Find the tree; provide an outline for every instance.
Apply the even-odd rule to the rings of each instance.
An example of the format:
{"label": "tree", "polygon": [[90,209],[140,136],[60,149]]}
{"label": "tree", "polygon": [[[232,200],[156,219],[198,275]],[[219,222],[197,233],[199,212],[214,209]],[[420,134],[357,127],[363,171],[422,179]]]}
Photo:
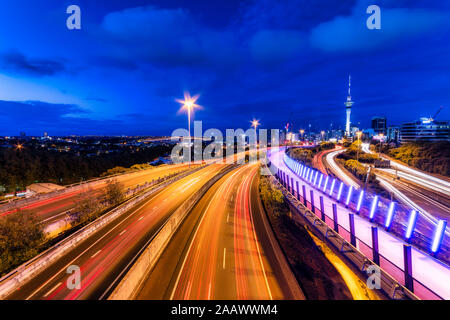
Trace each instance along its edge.
{"label": "tree", "polygon": [[100,211],[101,207],[100,201],[98,197],[94,193],[92,189],[88,189],[88,190],[81,192],[77,197],[75,201],[75,206],[73,210],[71,216],[76,224],[83,223],[95,217],[98,212]]}
{"label": "tree", "polygon": [[107,182],[107,185],[105,191],[105,198],[108,203],[112,205],[118,204],[124,200],[125,196],[124,191],[123,193],[124,188],[123,184],[119,182],[115,179],[112,179]]}
{"label": "tree", "polygon": [[39,248],[43,243],[45,239],[45,236],[42,225],[33,213],[25,211],[19,211],[0,218],[0,274],[7,272],[13,268],[30,259],[39,253]]}

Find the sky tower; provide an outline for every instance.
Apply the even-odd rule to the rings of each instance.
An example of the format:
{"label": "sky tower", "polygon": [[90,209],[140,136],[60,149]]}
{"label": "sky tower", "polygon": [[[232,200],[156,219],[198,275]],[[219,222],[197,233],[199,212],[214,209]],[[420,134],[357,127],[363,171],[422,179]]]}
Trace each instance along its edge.
{"label": "sky tower", "polygon": [[351,108],[354,103],[352,100],[351,95],[351,75],[349,75],[348,93],[347,100],[344,104],[345,104],[346,108],[346,128],[345,133],[346,131],[346,136],[349,137],[350,135],[350,123]]}

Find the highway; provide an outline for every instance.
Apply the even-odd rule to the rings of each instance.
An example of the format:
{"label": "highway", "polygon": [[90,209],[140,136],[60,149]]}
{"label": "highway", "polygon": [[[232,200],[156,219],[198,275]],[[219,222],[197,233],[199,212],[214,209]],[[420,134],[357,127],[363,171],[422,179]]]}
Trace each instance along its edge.
{"label": "highway", "polygon": [[[450,283],[450,273],[448,267],[439,261],[412,246],[413,277],[425,285],[432,289],[444,299],[450,299],[450,288],[447,283]],[[385,230],[378,228],[379,247],[379,251],[382,256],[390,261],[396,267],[392,267],[389,263],[382,263],[381,267],[383,268],[399,281],[403,281],[403,246],[404,242]],[[324,204],[325,214],[331,219],[333,218],[332,205],[335,201],[315,189],[293,174],[285,164],[283,160],[284,150],[282,147],[271,151],[269,157],[273,164],[294,178],[294,183],[298,180],[300,187],[305,184],[307,201],[311,201],[310,196],[310,190],[314,190],[314,201],[316,205],[320,203],[320,195],[324,195]],[[372,223],[362,217],[354,215],[355,231],[357,238],[357,248],[363,249],[371,246],[371,229]],[[346,230],[350,230],[349,225],[348,209],[340,203],[337,203],[337,211],[339,224]],[[430,298],[428,294],[418,292],[420,298]]]}
{"label": "highway", "polygon": [[[173,183],[123,214],[79,244],[62,257],[57,260],[43,271],[8,297],[8,299],[43,299],[52,300],[95,299],[104,298],[103,295],[119,276],[133,258],[145,244],[154,234],[178,206],[187,199],[212,177],[225,167],[222,165],[211,165]],[[79,289],[69,289],[66,284],[70,276],[67,272],[67,268],[72,265],[79,266],[81,270],[81,285]]]}
{"label": "highway", "polygon": [[240,166],[226,175],[210,188],[206,194],[193,209],[170,243],[138,294],[137,299],[246,299],[305,299],[272,233],[260,203],[257,180],[258,164]]}
{"label": "highway", "polygon": [[[69,191],[63,194],[58,194],[48,199],[42,200],[38,200],[23,206],[19,209],[29,211],[35,213],[39,220],[49,223],[61,218],[64,213],[74,207],[80,193],[84,191],[91,190],[94,194],[99,195],[104,187],[105,189],[107,179],[103,180],[95,181],[82,186],[81,188],[77,187],[72,187],[73,191]],[[187,169],[187,165],[182,166],[176,165],[168,165],[126,174],[120,175],[114,178],[115,179],[123,184],[125,189],[126,190],[153,180],[179,171]],[[1,207],[0,209],[0,216],[4,216],[16,212],[17,209],[10,210],[1,212]]]}
{"label": "highway", "polygon": [[[416,209],[429,221],[436,223],[437,219],[448,219],[450,216],[450,183],[445,180],[407,166],[382,155],[381,157],[386,160],[390,160],[391,165],[391,169],[376,169],[374,172],[381,185],[394,194],[399,201]],[[361,145],[363,152],[374,154],[370,149],[369,144],[365,143]]]}
{"label": "highway", "polygon": [[361,187],[360,186],[356,178],[349,174],[348,174],[342,169],[340,167],[335,161],[334,158],[339,154],[345,151],[345,149],[341,149],[341,150],[334,151],[327,154],[325,158],[325,165],[330,168],[337,178],[338,178],[346,184],[353,187],[354,189],[358,189]]}
{"label": "highway", "polygon": [[342,147],[338,146],[336,148],[328,150],[321,151],[315,154],[313,158],[312,163],[313,167],[317,168],[319,171],[325,174],[328,174],[328,171],[326,166],[324,163],[324,155],[325,157],[331,152],[332,152],[340,150],[341,148]]}

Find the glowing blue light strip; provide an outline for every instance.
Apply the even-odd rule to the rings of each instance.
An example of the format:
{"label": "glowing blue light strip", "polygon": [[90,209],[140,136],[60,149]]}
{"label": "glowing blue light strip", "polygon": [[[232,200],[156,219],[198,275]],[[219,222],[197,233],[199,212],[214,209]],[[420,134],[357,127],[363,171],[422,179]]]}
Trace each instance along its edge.
{"label": "glowing blue light strip", "polygon": [[313,185],[316,185],[317,180],[318,176],[318,172],[317,170],[314,178],[314,182]]}
{"label": "glowing blue light strip", "polygon": [[329,178],[327,175],[325,181],[324,185],[323,192],[326,192],[326,190]]}
{"label": "glowing blue light strip", "polygon": [[435,233],[432,245],[431,251],[434,253],[436,253],[439,249],[443,240],[444,235],[447,223],[447,221],[443,220],[439,220]]}
{"label": "glowing blue light strip", "polygon": [[351,186],[349,186],[349,188],[346,201],[346,205],[348,205],[350,201],[353,190],[353,187]]}
{"label": "glowing blue light strip", "polygon": [[374,218],[375,211],[377,207],[378,201],[378,196],[375,196],[373,199],[373,201],[371,207],[369,218],[372,219]]}
{"label": "glowing blue light strip", "polygon": [[392,201],[390,204],[388,212],[385,223],[385,227],[388,228],[390,228],[393,218],[394,212],[395,202]]}
{"label": "glowing blue light strip", "polygon": [[344,185],[343,182],[341,182],[338,193],[337,200],[338,201],[340,200],[342,192],[343,186]]}
{"label": "glowing blue light strip", "polygon": [[336,180],[334,178],[332,184],[329,195],[332,196],[334,189]]}
{"label": "glowing blue light strip", "polygon": [[358,212],[359,212],[361,207],[362,202],[364,194],[364,190],[361,190],[358,201],[357,208],[356,207],[357,211]]}
{"label": "glowing blue light strip", "polygon": [[409,218],[408,225],[405,236],[406,240],[409,240],[411,237],[413,233],[417,219],[417,212],[416,210],[412,210]]}
{"label": "glowing blue light strip", "polygon": [[320,189],[323,178],[324,175],[321,173],[320,178],[318,184],[318,188]]}

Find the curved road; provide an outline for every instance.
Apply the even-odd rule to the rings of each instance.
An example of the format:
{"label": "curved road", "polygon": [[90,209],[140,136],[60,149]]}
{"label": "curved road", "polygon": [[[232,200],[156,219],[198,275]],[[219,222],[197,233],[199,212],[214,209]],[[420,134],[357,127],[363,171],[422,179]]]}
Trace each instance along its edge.
{"label": "curved road", "polygon": [[291,299],[300,299],[304,297],[299,287],[277,245],[264,223],[265,216],[262,207],[258,204],[259,198],[257,179],[258,165],[245,165],[234,170],[226,175],[213,186],[193,209],[165,251],[139,293],[137,299]]}
{"label": "curved road", "polygon": [[[223,169],[223,165],[211,165],[175,182],[123,214],[79,244],[7,298],[12,299],[54,299],[58,300],[89,299],[99,299],[126,267],[133,258],[166,220],[174,210],[199,189],[213,176]],[[80,267],[81,273],[81,288],[69,289],[67,283],[71,274],[67,274],[67,268],[72,265]]]}

